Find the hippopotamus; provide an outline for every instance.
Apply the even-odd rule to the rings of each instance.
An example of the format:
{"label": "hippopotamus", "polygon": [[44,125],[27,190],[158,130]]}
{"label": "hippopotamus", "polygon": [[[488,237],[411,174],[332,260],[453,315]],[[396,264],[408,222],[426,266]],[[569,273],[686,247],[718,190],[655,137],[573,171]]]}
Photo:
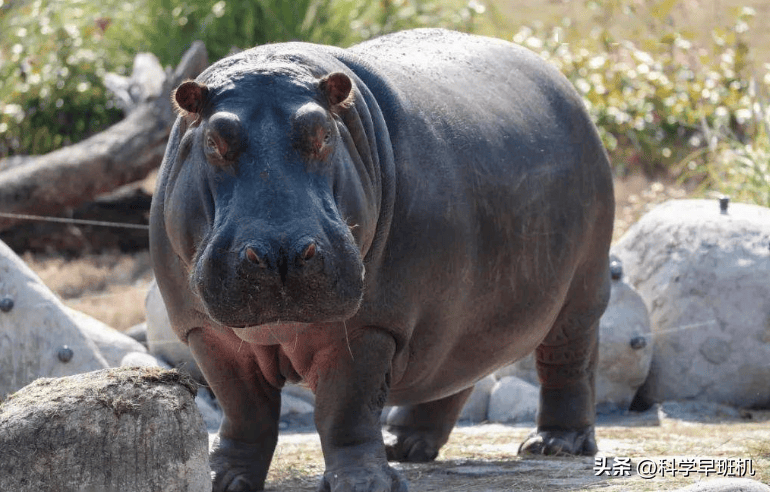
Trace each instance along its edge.
{"label": "hippopotamus", "polygon": [[[596,453],[594,393],[598,322],[610,298],[609,250],[614,212],[612,176],[607,154],[578,94],[563,75],[532,52],[506,41],[430,28],[387,35],[346,49],[298,42],[263,45],[222,59],[175,89],[172,97],[178,111],[159,174],[151,212],[151,255],[156,277],[175,333],[187,344],[225,414],[210,453],[214,491],[262,490],[277,441],[282,389],[286,382],[304,383],[316,394],[314,419],[326,463],[319,491],[407,491],[406,481],[387,462],[424,462],[437,458],[477,380],[535,351],[541,388],[536,430],[520,445],[519,453],[592,455]],[[386,447],[380,421],[385,405],[393,406],[385,421],[391,440]]]}

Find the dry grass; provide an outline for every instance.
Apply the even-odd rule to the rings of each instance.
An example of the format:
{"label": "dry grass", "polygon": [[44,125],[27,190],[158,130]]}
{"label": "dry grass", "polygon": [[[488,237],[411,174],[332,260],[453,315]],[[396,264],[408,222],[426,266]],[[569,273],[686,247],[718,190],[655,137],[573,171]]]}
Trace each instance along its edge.
{"label": "dry grass", "polygon": [[67,261],[58,257],[24,255],[24,261],[39,275],[43,282],[61,298],[65,304],[72,308],[85,313],[119,330],[124,330],[145,320],[144,301],[152,276],[148,252],[143,252],[130,255],[115,253],[108,253],[87,256],[74,260]]}

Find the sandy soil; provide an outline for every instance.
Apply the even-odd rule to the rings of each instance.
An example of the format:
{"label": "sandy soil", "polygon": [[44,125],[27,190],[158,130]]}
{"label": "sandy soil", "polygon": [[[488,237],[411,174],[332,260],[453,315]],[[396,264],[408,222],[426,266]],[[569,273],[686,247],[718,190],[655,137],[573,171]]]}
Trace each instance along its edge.
{"label": "sandy soil", "polygon": [[[395,465],[410,482],[410,492],[484,492],[585,491],[600,490],[614,492],[671,490],[705,480],[724,477],[727,473],[704,473],[711,459],[735,465],[751,463],[755,476],[746,471],[745,477],[766,483],[770,482],[770,412],[743,412],[747,418],[704,421],[677,420],[666,418],[655,409],[644,413],[616,418],[599,424],[596,435],[599,448],[598,459],[606,458],[607,466],[612,469],[614,458],[630,458],[630,476],[595,476],[595,458],[522,458],[517,456],[518,445],[531,430],[530,426],[491,424],[457,427],[435,463]],[[314,491],[323,469],[320,445],[316,433],[288,433],[281,435],[265,491]],[[686,477],[660,472],[661,462],[670,464],[672,459],[688,459],[695,464],[695,470]],[[641,473],[652,478],[643,478],[636,470],[640,462],[644,462]],[[658,469],[655,473],[645,467],[653,462]]]}

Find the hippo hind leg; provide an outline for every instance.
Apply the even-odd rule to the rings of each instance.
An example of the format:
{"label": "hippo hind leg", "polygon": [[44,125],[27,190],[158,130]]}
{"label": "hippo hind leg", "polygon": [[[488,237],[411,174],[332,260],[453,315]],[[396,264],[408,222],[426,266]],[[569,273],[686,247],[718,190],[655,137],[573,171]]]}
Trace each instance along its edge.
{"label": "hippo hind leg", "polygon": [[520,445],[519,454],[561,455],[595,455],[597,450],[594,434],[595,414],[595,373],[598,355],[598,331],[600,318],[606,308],[609,297],[609,275],[606,269],[598,268],[599,274],[594,276],[592,281],[585,282],[585,277],[576,278],[567,300],[551,330],[536,351],[536,366],[541,385],[537,429]]}
{"label": "hippo hind leg", "polygon": [[442,399],[413,405],[395,407],[390,412],[386,420],[386,430],[395,436],[395,441],[386,445],[387,460],[391,461],[408,462],[429,462],[436,458],[440,449],[447,441],[464,405],[474,388],[470,387],[460,392]]}

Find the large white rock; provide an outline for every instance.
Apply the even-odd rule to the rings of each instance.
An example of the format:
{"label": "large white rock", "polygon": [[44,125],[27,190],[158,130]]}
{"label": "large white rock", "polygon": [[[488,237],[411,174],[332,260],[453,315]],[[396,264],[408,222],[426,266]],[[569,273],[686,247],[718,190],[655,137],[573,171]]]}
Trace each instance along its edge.
{"label": "large white rock", "polygon": [[497,381],[493,375],[489,375],[475,384],[472,392],[465,404],[460,415],[459,420],[466,421],[473,423],[479,423],[487,420],[490,396],[490,394]]}
{"label": "large white rock", "polygon": [[167,491],[209,492],[211,487],[208,453],[208,435],[194,399],[196,383],[186,375],[157,368],[117,368],[52,379],[42,378],[18,391],[0,406],[0,491],[82,490],[152,492]]}
{"label": "large white rock", "polygon": [[631,227],[614,249],[614,253],[622,260],[628,280],[638,291],[649,309],[654,343],[652,364],[649,377],[638,393],[645,402],[694,399],[744,406],[770,406],[770,246],[770,209],[747,204],[731,204],[726,214],[721,214],[717,201],[695,200],[669,201],[656,208]]}
{"label": "large white rock", "polygon": [[[609,304],[600,321],[599,348],[596,382],[596,400],[597,410],[601,412],[623,411],[628,409],[638,389],[648,376],[653,350],[650,323],[646,307],[641,297],[630,285],[621,278],[613,280]],[[496,377],[516,376],[534,385],[539,385],[535,364],[534,354],[496,372]]]}
{"label": "large white rock", "polygon": [[534,421],[538,410],[539,394],[538,387],[516,377],[508,376],[501,379],[495,384],[490,393],[488,413],[488,420],[492,422],[509,423]]}
{"label": "large white rock", "polygon": [[186,372],[199,381],[205,380],[196,363],[188,346],[181,341],[172,329],[165,305],[156,282],[152,280],[145,301],[145,307],[147,330],[147,342],[150,353],[182,371]]}
{"label": "large white rock", "polygon": [[54,377],[70,375],[118,365],[125,352],[146,351],[140,344],[86,315],[68,308],[46,287],[35,273],[5,244],[0,241],[0,369],[0,398],[4,395],[15,391],[40,377]]}

